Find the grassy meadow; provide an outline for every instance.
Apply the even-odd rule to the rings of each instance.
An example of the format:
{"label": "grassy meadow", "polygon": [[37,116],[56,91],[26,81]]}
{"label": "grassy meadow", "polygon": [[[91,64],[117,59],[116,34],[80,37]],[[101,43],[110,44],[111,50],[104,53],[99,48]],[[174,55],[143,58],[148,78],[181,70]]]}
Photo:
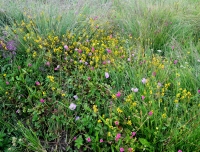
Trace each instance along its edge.
{"label": "grassy meadow", "polygon": [[0,0],[0,139],[0,152],[117,152],[200,152],[200,10],[200,0],[194,0],[57,0]]}

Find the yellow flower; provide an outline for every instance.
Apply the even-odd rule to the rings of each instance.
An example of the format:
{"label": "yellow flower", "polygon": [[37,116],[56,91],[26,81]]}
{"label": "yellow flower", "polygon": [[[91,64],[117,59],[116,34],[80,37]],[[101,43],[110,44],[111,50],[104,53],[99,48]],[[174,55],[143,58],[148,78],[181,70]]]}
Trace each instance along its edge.
{"label": "yellow flower", "polygon": [[64,97],[65,95],[63,92],[62,96]]}
{"label": "yellow flower", "polygon": [[98,111],[98,109],[96,105],[93,105],[93,110],[96,114]]}
{"label": "yellow flower", "polygon": [[103,122],[99,119],[98,122],[99,123]]}
{"label": "yellow flower", "polygon": [[138,105],[136,104],[138,103],[134,102],[131,104],[135,107]]}
{"label": "yellow flower", "polygon": [[111,136],[111,133],[109,132],[106,134],[109,136]]}
{"label": "yellow flower", "polygon": [[129,125],[133,125],[132,124],[131,120],[128,120],[127,124]]}
{"label": "yellow flower", "polygon": [[162,118],[164,118],[164,120],[167,116],[165,112],[163,115],[162,113]]}
{"label": "yellow flower", "polygon": [[3,74],[4,77],[6,77],[6,74]]}
{"label": "yellow flower", "polygon": [[112,97],[114,99],[116,99],[117,98],[115,94],[113,94]]}
{"label": "yellow flower", "polygon": [[118,113],[122,113],[123,112],[118,106],[117,111]]}

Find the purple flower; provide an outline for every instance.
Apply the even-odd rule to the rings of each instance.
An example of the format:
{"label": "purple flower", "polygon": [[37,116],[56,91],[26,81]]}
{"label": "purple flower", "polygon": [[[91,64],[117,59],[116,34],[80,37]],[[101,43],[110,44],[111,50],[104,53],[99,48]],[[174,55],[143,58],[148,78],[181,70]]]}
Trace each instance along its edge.
{"label": "purple flower", "polygon": [[75,110],[76,108],[76,104],[72,103],[71,103],[69,107],[70,110]]}
{"label": "purple flower", "polygon": [[75,119],[76,121],[80,119],[80,117],[78,115]]}
{"label": "purple flower", "polygon": [[105,72],[105,75],[106,79],[109,78],[109,73],[107,72]]}
{"label": "purple flower", "polygon": [[7,42],[6,47],[7,49],[11,51],[15,51],[16,49],[16,44],[14,40],[11,40]]}
{"label": "purple flower", "polygon": [[119,97],[121,96],[121,92],[117,92],[116,97],[120,98]]}

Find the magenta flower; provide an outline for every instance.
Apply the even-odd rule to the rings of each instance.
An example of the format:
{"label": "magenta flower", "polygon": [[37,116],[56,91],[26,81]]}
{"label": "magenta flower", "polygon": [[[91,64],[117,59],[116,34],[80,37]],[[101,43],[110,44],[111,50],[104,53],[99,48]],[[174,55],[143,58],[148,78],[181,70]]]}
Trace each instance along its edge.
{"label": "magenta flower", "polygon": [[132,132],[132,133],[133,138],[136,134],[136,132]]}
{"label": "magenta flower", "polygon": [[89,137],[85,140],[87,140],[87,142],[91,142],[91,138]]}
{"label": "magenta flower", "polygon": [[40,84],[41,83],[37,81],[35,82],[36,86],[39,86]]}
{"label": "magenta flower", "polygon": [[178,152],[182,152],[182,150],[178,150]]}
{"label": "magenta flower", "polygon": [[150,116],[154,115],[153,114],[153,111],[151,111],[147,114]]}
{"label": "magenta flower", "polygon": [[33,65],[30,63],[27,65],[30,67]]}
{"label": "magenta flower", "polygon": [[69,50],[69,47],[66,45],[64,45],[64,49]]}
{"label": "magenta flower", "polygon": [[174,60],[174,64],[177,64],[178,60]]}
{"label": "magenta flower", "polygon": [[103,141],[103,139],[100,139],[100,143],[104,142]]}
{"label": "magenta flower", "polygon": [[198,90],[198,93],[200,93],[200,90]]}
{"label": "magenta flower", "polygon": [[79,48],[78,53],[80,53],[81,55],[82,51],[81,48],[80,50]]}
{"label": "magenta flower", "polygon": [[88,77],[88,80],[91,80],[91,77]]}
{"label": "magenta flower", "polygon": [[111,50],[110,49],[106,49],[107,51],[107,53],[111,53]]}
{"label": "magenta flower", "polygon": [[121,93],[119,92],[117,92],[116,97],[118,97],[118,99],[121,95]]}
{"label": "magenta flower", "polygon": [[115,140],[118,141],[121,136],[121,134],[119,132],[116,136]]}
{"label": "magenta flower", "polygon": [[76,108],[76,104],[72,103],[71,103],[69,107],[70,110],[75,110]]}
{"label": "magenta flower", "polygon": [[40,102],[43,103],[46,101],[44,99],[40,99]]}
{"label": "magenta flower", "polygon": [[107,72],[105,72],[105,75],[106,79],[109,78],[109,73]]}
{"label": "magenta flower", "polygon": [[94,46],[93,48],[92,46],[92,52],[96,51],[95,50]]}
{"label": "magenta flower", "polygon": [[57,71],[60,67],[60,65],[57,65],[56,69],[55,67],[54,70]]}
{"label": "magenta flower", "polygon": [[10,82],[6,81],[6,84],[9,85],[9,83]]}
{"label": "magenta flower", "polygon": [[124,148],[121,147],[120,150],[120,152],[124,152]]}
{"label": "magenta flower", "polygon": [[72,139],[76,140],[78,138],[75,137]]}
{"label": "magenta flower", "polygon": [[143,101],[145,98],[146,97],[142,95],[141,99],[142,98]]}

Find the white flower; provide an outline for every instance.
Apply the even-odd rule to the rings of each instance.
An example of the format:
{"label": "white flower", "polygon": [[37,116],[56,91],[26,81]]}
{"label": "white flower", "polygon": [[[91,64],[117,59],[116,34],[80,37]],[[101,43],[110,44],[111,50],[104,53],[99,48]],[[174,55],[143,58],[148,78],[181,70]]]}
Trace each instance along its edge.
{"label": "white flower", "polygon": [[71,103],[69,107],[71,111],[72,110],[75,110],[76,108],[76,104],[72,103]]}
{"label": "white flower", "polygon": [[107,72],[105,72],[105,77],[108,78],[109,78],[109,73]]}
{"label": "white flower", "polygon": [[157,52],[161,53],[162,51],[161,50],[157,50]]}
{"label": "white flower", "polygon": [[138,88],[132,88],[130,89],[134,92],[138,92]]}
{"label": "white flower", "polygon": [[78,96],[76,95],[73,96],[75,100],[78,100]]}
{"label": "white flower", "polygon": [[147,83],[147,79],[143,78],[142,81],[143,84]]}

